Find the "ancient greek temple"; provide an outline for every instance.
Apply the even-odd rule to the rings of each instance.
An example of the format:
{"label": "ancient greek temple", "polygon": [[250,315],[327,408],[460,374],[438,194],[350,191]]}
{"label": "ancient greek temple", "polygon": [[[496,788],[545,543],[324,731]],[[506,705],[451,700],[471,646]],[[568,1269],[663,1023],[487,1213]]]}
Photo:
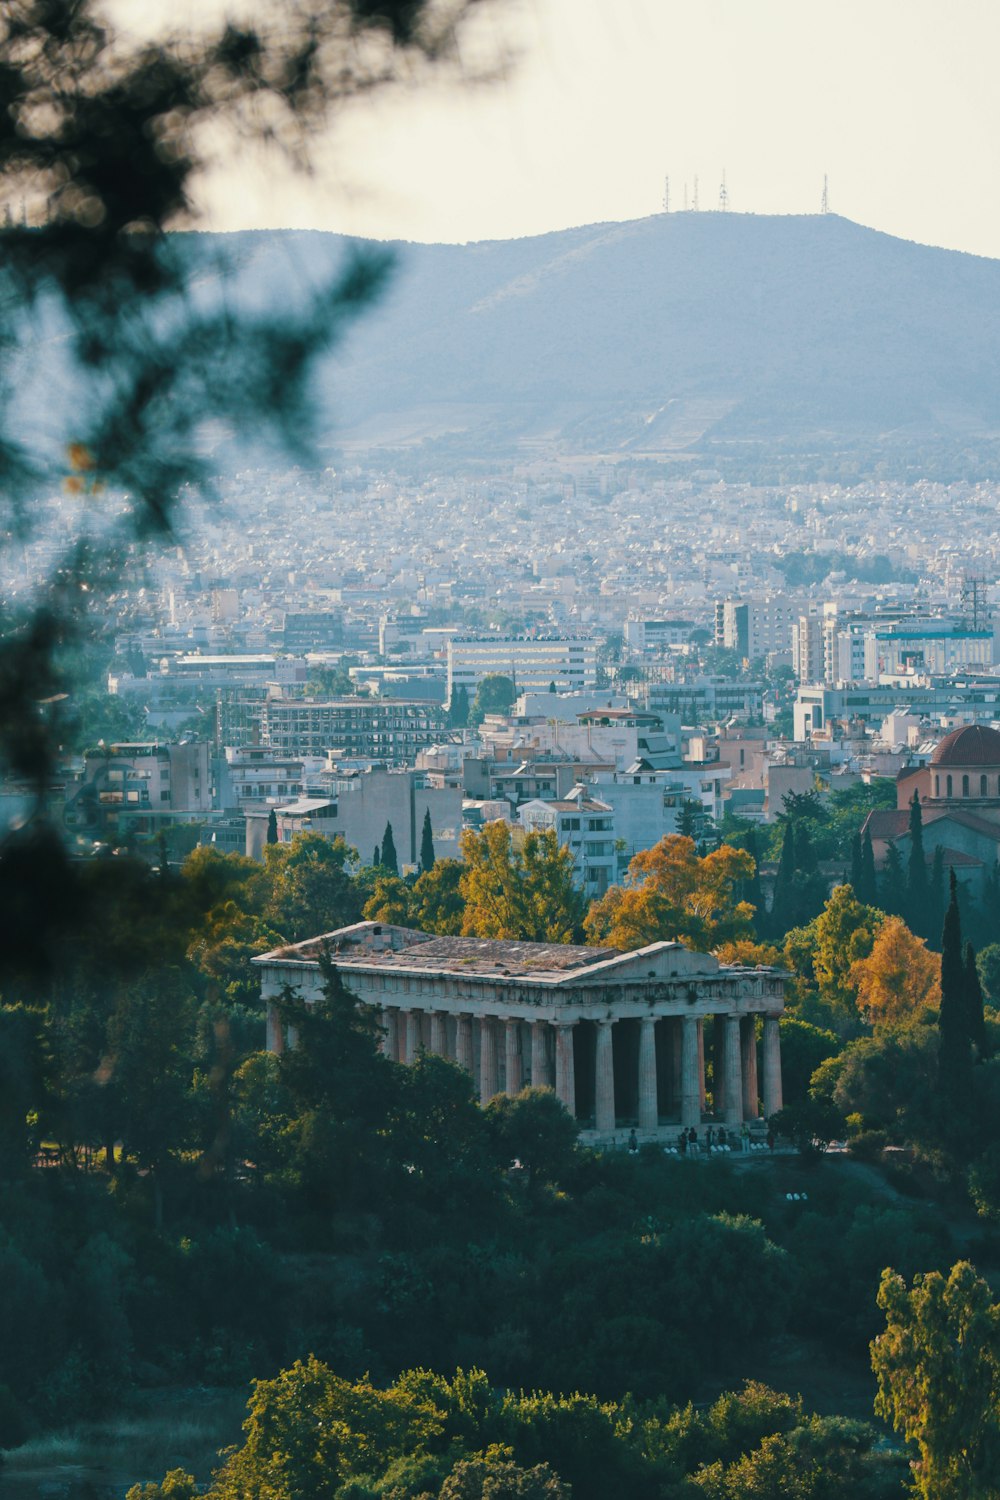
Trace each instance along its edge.
{"label": "ancient greek temple", "polygon": [[641,1141],[669,1137],[681,1127],[711,1123],[758,1127],[782,1106],[779,1020],[784,1008],[782,972],[726,964],[667,941],[628,952],[605,948],[437,936],[393,925],[364,922],[256,957],[267,1011],[267,1047],[278,1053],[296,1040],[281,1019],[279,998],[289,988],[308,1003],[320,996],[325,981],[319,961],[325,951],[359,1001],[379,1010],[384,1053],[400,1063],[412,1063],[422,1050],[452,1059],[472,1075],[481,1103],[529,1085],[551,1087],[582,1127],[585,1139],[607,1144],[633,1128]]}

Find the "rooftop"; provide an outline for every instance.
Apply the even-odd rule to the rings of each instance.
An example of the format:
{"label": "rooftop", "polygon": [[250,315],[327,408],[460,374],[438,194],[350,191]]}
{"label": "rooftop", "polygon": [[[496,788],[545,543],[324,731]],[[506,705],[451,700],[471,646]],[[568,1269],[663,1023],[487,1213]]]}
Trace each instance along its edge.
{"label": "rooftop", "polygon": [[339,967],[391,967],[463,973],[473,969],[477,975],[492,974],[503,977],[536,977],[568,973],[623,956],[614,948],[430,935],[417,930],[363,921],[353,926],[263,955],[265,960],[316,963],[327,949]]}

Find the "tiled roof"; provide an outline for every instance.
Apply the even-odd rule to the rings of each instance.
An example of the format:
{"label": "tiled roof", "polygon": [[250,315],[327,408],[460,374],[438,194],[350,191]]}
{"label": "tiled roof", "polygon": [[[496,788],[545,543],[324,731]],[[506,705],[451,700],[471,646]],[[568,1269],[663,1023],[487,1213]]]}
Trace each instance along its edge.
{"label": "tiled roof", "polygon": [[960,767],[979,766],[1000,767],[1000,732],[986,725],[975,724],[964,726],[945,737],[938,745],[932,757],[931,764],[935,766],[953,766]]}

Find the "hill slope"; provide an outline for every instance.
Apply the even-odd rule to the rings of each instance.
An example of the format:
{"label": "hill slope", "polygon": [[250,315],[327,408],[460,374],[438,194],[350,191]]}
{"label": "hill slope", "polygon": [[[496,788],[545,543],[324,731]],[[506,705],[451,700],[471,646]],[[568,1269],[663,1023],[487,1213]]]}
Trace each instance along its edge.
{"label": "hill slope", "polygon": [[[331,414],[331,440],[412,441],[449,432],[491,447],[544,439],[575,451],[651,451],[675,449],[697,440],[789,442],[867,438],[901,429],[925,439],[937,433],[991,435],[1000,430],[1000,262],[901,241],[833,216],[770,217],[707,214],[665,215],[518,240],[458,246],[399,245],[397,277],[381,305],[364,319],[323,379]],[[273,286],[292,271],[318,275],[348,243],[333,235],[289,233],[239,236],[251,278]]]}
{"label": "hill slope", "polygon": [[[397,245],[398,269],[388,292],[325,365],[318,381],[325,442],[333,447],[438,441],[455,454],[515,451],[527,445],[565,452],[621,454],[817,446],[886,441],[927,444],[995,438],[1000,432],[1000,262],[901,241],[833,216],[772,217],[711,213],[682,213],[468,246]],[[352,249],[352,241],[322,232],[272,231],[186,237],[204,296],[213,297],[212,256],[220,247],[239,267],[240,298],[279,309],[327,277]]]}

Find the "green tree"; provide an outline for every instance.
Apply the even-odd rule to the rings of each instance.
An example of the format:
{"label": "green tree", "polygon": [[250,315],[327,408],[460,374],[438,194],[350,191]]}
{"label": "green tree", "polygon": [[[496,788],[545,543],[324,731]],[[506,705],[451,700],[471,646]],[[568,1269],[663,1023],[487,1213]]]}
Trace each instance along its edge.
{"label": "green tree", "polygon": [[1000,1006],[1000,943],[994,943],[980,948],[977,958],[977,967],[981,984],[986,996],[994,1006]]}
{"label": "green tree", "polygon": [[312,1355],[269,1380],[257,1380],[250,1402],[243,1444],[227,1458],[210,1491],[211,1500],[325,1500],[335,1500],[346,1480],[368,1472],[373,1462],[382,1471],[391,1457],[422,1451],[441,1433],[440,1413],[407,1394],[380,1390],[364,1380],[354,1384],[339,1378]]}
{"label": "green tree", "polygon": [[320,834],[298,833],[288,844],[264,845],[264,859],[267,893],[263,915],[271,926],[282,933],[287,942],[296,942],[328,932],[357,921],[361,915],[359,894],[348,872],[356,857],[342,839],[328,840]]}
{"label": "green tree", "polygon": [[976,1057],[983,1061],[989,1054],[988,1041],[985,1020],[983,991],[980,982],[975,950],[970,942],[965,945],[964,962],[964,991],[966,1011],[966,1021],[969,1038],[975,1050]]}
{"label": "green tree", "polygon": [[278,843],[278,833],[275,809],[272,807],[269,811],[267,824],[266,841],[267,844],[274,844]]}
{"label": "green tree", "polygon": [[507,714],[516,697],[516,687],[511,677],[501,674],[487,674],[480,682],[468,716],[468,724],[475,726],[480,725],[488,714]]}
{"label": "green tree", "polygon": [[390,875],[399,876],[399,869],[396,849],[391,822],[387,821],[382,840],[379,863]]}
{"label": "green tree", "polygon": [[413,888],[397,875],[393,875],[380,869],[374,883],[372,893],[364,905],[362,914],[366,920],[401,926],[413,925],[411,915],[413,900]]}
{"label": "green tree", "polygon": [[935,948],[940,941],[946,907],[946,894],[944,868],[944,855],[942,845],[937,845],[934,850],[928,888],[928,940]]}
{"label": "green tree", "polygon": [[861,882],[855,890],[860,902],[869,906],[876,906],[878,898],[876,870],[870,830],[866,823],[861,840]]}
{"label": "green tree", "polygon": [[459,1461],[445,1480],[439,1493],[439,1500],[571,1500],[571,1490],[545,1462],[526,1469],[513,1462],[513,1449],[497,1445],[487,1450],[483,1455]]}
{"label": "green tree", "polygon": [[785,940],[785,961],[807,984],[799,999],[798,1012],[802,1018],[833,1029],[843,1036],[857,1031],[856,988],[852,980],[852,967],[857,961],[868,957],[884,918],[883,913],[860,902],[849,886],[838,886],[831,895],[822,912],[804,927],[791,930]]}
{"label": "green tree", "polygon": [[470,705],[468,691],[464,685],[460,684],[454,690],[449,701],[448,712],[448,718],[449,726],[453,728],[465,728],[469,721]]}
{"label": "green tree", "polygon": [[908,924],[914,932],[926,939],[932,935],[930,924],[931,917],[925,851],[924,847],[922,811],[919,794],[915,789],[910,805],[909,821],[910,849],[906,881],[907,888],[906,907]]}
{"label": "green tree", "polygon": [[886,1329],[871,1345],[872,1363],[878,1383],[875,1411],[918,1449],[919,1462],[913,1469],[914,1493],[928,1500],[994,1500],[1000,1468],[1000,1307],[992,1301],[989,1287],[967,1262],[958,1262],[946,1279],[939,1271],[915,1277],[912,1289],[891,1269],[883,1273],[877,1302],[886,1319]]}
{"label": "green tree", "polygon": [[505,1167],[517,1159],[528,1173],[530,1185],[564,1182],[575,1160],[578,1131],[577,1123],[550,1088],[524,1088],[517,1095],[497,1094],[486,1108],[486,1117],[495,1145],[498,1160]]}
{"label": "green tree", "polygon": [[307,1002],[287,991],[276,1003],[285,1025],[293,1027],[299,1041],[281,1055],[280,1081],[289,1098],[293,1121],[286,1133],[290,1171],[312,1209],[355,1208],[384,1202],[387,1174],[391,1172],[392,1144],[385,1130],[394,1099],[393,1065],[377,1050],[381,1033],[377,1011],[362,1004],[345,985],[334,963],[322,955],[323,994],[316,1002]]}
{"label": "green tree", "polygon": [[196,1500],[201,1493],[201,1488],[192,1475],[179,1468],[167,1473],[162,1481],[133,1485],[126,1492],[125,1500]]}
{"label": "green tree", "polygon": [[190,1054],[185,1046],[193,1028],[193,997],[181,971],[167,968],[147,973],[138,981],[119,986],[118,1003],[108,1025],[108,1053],[105,1060],[110,1095],[116,1099],[123,1159],[133,1158],[148,1175],[152,1190],[154,1226],[162,1227],[164,1207],[164,1181],[175,1162],[175,1153],[194,1144]]}
{"label": "green tree", "polygon": [[947,1111],[953,1116],[956,1111],[964,1113],[969,1091],[971,1062],[971,1051],[966,994],[967,990],[956,877],[953,869],[950,874],[950,902],[946,913],[942,939],[941,966],[941,997],[939,1015],[939,1071],[942,1100]]}
{"label": "green tree", "polygon": [[886,853],[878,881],[879,907],[888,914],[903,916],[907,902],[907,890],[906,875],[898,848],[894,841],[890,839],[887,844]]}
{"label": "green tree", "polygon": [[465,866],[462,861],[455,859],[437,859],[433,868],[418,877],[411,891],[411,923],[420,930],[445,935],[458,935],[462,932],[465,904],[460,887]]}
{"label": "green tree", "polygon": [[427,808],[423,818],[419,862],[419,874],[427,874],[434,868],[435,860],[433,833],[429,808]]}

